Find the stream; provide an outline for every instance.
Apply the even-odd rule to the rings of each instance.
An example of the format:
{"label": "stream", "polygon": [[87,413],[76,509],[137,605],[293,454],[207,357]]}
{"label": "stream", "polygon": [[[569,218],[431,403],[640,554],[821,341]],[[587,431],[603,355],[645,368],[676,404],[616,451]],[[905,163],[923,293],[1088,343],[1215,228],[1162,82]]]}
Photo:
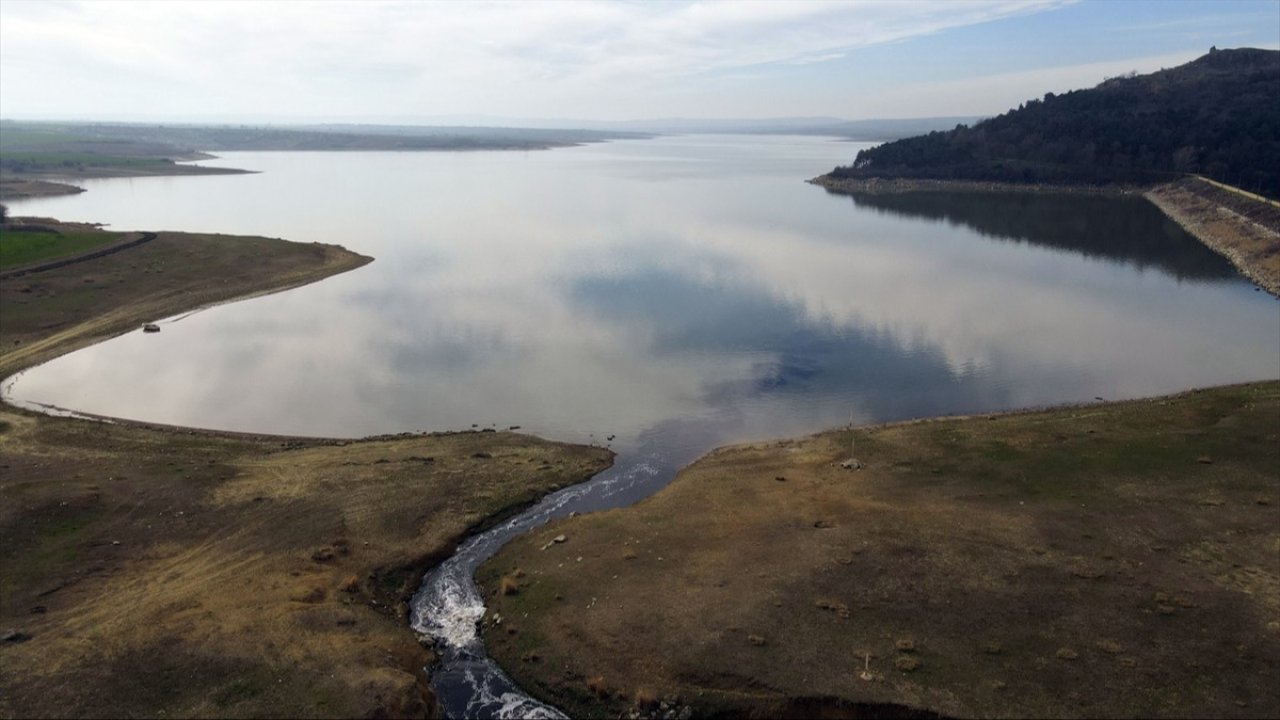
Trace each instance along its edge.
{"label": "stream", "polygon": [[500,525],[466,540],[449,559],[429,572],[411,603],[411,625],[415,630],[433,639],[441,660],[431,673],[431,683],[446,718],[564,718],[561,712],[524,694],[486,653],[477,627],[486,609],[473,577],[478,566],[498,551],[506,542],[551,520],[572,514],[625,506],[660,489],[673,478],[677,467],[659,450],[651,448],[617,458],[614,465],[585,482],[552,493],[526,511]]}

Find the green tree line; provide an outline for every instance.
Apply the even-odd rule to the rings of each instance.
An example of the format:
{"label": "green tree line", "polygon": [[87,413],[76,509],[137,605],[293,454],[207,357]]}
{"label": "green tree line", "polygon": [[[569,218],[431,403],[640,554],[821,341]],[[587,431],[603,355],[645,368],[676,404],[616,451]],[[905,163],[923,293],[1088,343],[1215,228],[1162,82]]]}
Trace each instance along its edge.
{"label": "green tree line", "polygon": [[1059,184],[1147,184],[1193,173],[1273,197],[1280,197],[1280,51],[1252,49],[1215,50],[1187,64],[1146,75],[1131,74],[1106,80],[1096,87],[1028,101],[1016,109],[976,124],[889,143],[859,152],[852,165],[834,169],[832,176],[855,178],[886,177]]}

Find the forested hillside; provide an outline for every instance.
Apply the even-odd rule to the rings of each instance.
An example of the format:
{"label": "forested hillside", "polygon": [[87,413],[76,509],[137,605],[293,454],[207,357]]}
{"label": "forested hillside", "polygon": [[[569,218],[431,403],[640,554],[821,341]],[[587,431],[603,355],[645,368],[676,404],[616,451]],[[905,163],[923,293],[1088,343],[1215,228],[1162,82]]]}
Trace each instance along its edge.
{"label": "forested hillside", "polygon": [[852,166],[836,168],[830,175],[839,178],[924,178],[1033,183],[1090,184],[1141,184],[1170,179],[1186,173],[1195,173],[1273,197],[1280,197],[1280,51],[1254,49],[1215,50],[1185,65],[1149,74],[1110,78],[1094,88],[1044,96],[1001,115],[967,127],[900,140],[859,152]]}

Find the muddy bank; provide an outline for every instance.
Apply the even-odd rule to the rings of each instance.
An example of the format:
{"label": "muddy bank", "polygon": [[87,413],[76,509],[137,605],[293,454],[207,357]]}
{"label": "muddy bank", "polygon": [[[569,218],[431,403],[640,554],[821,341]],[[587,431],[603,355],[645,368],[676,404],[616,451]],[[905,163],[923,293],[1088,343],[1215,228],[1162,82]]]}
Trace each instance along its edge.
{"label": "muddy bank", "polygon": [[[607,450],[557,444],[511,433],[411,434],[356,440],[289,438],[55,418],[7,407],[0,409],[0,627],[7,631],[0,648],[0,717],[144,716],[223,717],[266,716],[431,716],[436,705],[421,669],[432,659],[407,626],[405,602],[428,568],[470,531],[561,486],[580,482],[610,464]],[[153,241],[106,256],[13,279],[1,283],[0,366],[6,374],[169,315],[255,293],[276,291],[355,268],[370,260],[340,248],[267,239],[160,232]]]}
{"label": "muddy bank", "polygon": [[1274,562],[1280,535],[1280,382],[1189,392],[1179,396],[994,416],[919,421],[718,449],[682,471],[669,487],[629,508],[559,521],[512,542],[477,572],[490,606],[482,628],[490,652],[526,690],[576,716],[662,716],[662,705],[697,716],[808,716],[808,699],[822,698],[821,711],[832,718],[875,708],[963,717],[1090,717],[1137,716],[1274,717],[1280,710],[1274,672],[1280,661],[1280,570]]}

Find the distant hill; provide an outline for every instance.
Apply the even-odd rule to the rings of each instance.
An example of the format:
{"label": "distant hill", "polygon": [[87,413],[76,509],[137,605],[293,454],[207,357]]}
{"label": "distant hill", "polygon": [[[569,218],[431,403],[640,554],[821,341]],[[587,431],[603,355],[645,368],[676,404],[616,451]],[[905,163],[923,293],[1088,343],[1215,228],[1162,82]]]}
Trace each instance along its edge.
{"label": "distant hill", "polygon": [[[751,118],[683,118],[679,117],[624,120],[592,120],[577,118],[515,118],[478,115],[421,116],[412,120],[412,125],[422,130],[440,126],[463,126],[473,129],[488,128],[575,129],[615,133],[668,134],[771,134],[835,136],[851,140],[880,142],[913,136],[937,130],[949,130],[959,123],[969,124],[982,120],[985,116],[967,116],[904,118],[884,118],[853,120],[826,116],[806,116]],[[381,125],[361,126],[375,128]]]}
{"label": "distant hill", "polygon": [[399,151],[492,149],[513,150],[539,149],[624,138],[644,138],[650,135],[635,132],[550,129],[388,126],[360,125],[266,126],[226,125],[167,125],[126,123],[48,122],[1,120],[0,125],[0,172],[19,173],[75,167],[79,165],[113,166],[129,162],[196,159],[205,151],[261,150],[272,151],[394,150]]}
{"label": "distant hill", "polygon": [[1016,109],[973,125],[901,140],[859,152],[852,166],[836,168],[830,175],[839,178],[920,178],[1055,184],[1147,184],[1191,172],[1273,197],[1280,197],[1280,51],[1255,49],[1211,50],[1208,54],[1181,66],[1149,74],[1113,77],[1093,88],[1031,100]]}

